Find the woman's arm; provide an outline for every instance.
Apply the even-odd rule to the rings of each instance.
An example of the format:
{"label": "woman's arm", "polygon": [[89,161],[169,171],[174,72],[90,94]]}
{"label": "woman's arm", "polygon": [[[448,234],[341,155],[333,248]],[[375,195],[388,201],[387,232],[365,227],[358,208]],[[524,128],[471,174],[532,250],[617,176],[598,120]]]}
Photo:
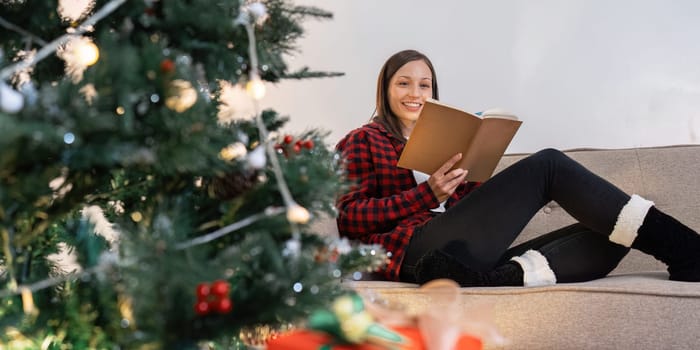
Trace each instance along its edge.
{"label": "woman's arm", "polygon": [[[350,135],[340,143],[338,147],[344,158],[348,178],[352,183],[351,189],[340,197],[337,202],[339,212],[338,223],[340,232],[353,238],[372,233],[380,233],[389,231],[395,227],[398,221],[420,211],[438,206],[439,202],[426,182],[407,190],[402,191],[401,179],[393,174],[398,172],[396,165],[396,157],[390,142],[383,136],[370,134],[366,132],[358,132]],[[382,193],[392,193],[388,196],[382,197]],[[377,172],[382,172],[382,176],[378,176]],[[392,187],[397,189],[392,192]]]}

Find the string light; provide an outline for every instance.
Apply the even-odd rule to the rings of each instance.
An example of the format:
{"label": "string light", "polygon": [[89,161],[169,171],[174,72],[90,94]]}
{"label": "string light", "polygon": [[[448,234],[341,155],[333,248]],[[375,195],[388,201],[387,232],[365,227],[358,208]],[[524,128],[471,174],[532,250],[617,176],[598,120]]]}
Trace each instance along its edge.
{"label": "string light", "polygon": [[58,56],[65,61],[65,70],[67,75],[71,77],[72,81],[76,83],[82,80],[84,71],[86,70],[88,66],[95,64],[99,58],[99,50],[90,38],[82,36],[73,36],[68,40],[64,46],[60,47],[57,51]]}
{"label": "string light", "polygon": [[243,119],[250,119],[254,117],[255,111],[254,103],[243,84],[234,84],[224,80],[219,81],[220,93],[218,97],[219,102],[217,116],[219,123],[224,124]]}
{"label": "string light", "polygon": [[246,90],[249,95],[254,99],[258,101],[265,97],[266,89],[265,85],[258,75],[253,75],[252,79],[247,82],[246,86]]}
{"label": "string light", "polygon": [[297,204],[292,204],[294,205],[289,206],[287,210],[287,218],[289,222],[300,224],[304,224],[308,222],[310,218],[310,214],[307,209]]}
{"label": "string light", "polygon": [[141,213],[137,211],[132,213],[131,214],[130,216],[133,221],[138,223],[138,222],[142,221],[143,217]]}
{"label": "string light", "polygon": [[79,64],[86,66],[90,66],[95,64],[99,58],[99,50],[96,44],[91,41],[79,40],[73,48],[74,54]]}

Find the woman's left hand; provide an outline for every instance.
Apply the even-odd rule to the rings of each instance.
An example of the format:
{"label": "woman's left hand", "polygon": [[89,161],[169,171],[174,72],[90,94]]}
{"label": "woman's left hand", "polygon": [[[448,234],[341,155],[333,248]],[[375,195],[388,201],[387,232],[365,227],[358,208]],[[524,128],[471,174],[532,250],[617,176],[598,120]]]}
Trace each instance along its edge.
{"label": "woman's left hand", "polygon": [[440,202],[447,200],[455,191],[460,184],[465,180],[468,171],[460,168],[450,170],[462,157],[462,153],[458,153],[451,158],[446,162],[434,173],[430,176],[427,182],[438,200]]}

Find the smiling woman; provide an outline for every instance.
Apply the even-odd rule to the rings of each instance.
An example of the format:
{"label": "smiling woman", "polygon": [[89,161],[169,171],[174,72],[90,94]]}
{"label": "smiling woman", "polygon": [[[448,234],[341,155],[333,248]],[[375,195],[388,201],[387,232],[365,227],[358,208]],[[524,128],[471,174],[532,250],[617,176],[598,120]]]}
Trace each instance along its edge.
{"label": "smiling woman", "polygon": [[415,60],[407,63],[400,68],[390,80],[388,94],[390,108],[394,112],[401,123],[403,137],[407,137],[410,134],[417,120],[425,100],[432,97],[432,72],[424,60]]}
{"label": "smiling woman", "polygon": [[376,106],[376,112],[373,120],[381,124],[391,133],[400,139],[405,139],[410,133],[417,119],[423,104],[427,98],[439,99],[436,74],[431,61],[423,54],[414,50],[405,50],[394,55],[385,63],[380,72],[377,85]]}
{"label": "smiling woman", "polygon": [[[627,194],[558,150],[545,149],[521,160],[482,183],[464,181],[469,169],[452,168],[462,155],[458,153],[448,159],[441,159],[443,165],[432,174],[424,174],[398,167],[397,162],[427,98],[439,99],[435,69],[426,56],[414,50],[405,50],[395,54],[386,61],[378,77],[376,114],[370,123],[350,132],[336,146],[344,157],[346,174],[354,185],[338,199],[338,230],[341,235],[373,244],[380,244],[394,255],[384,271],[388,279],[422,283],[438,278],[450,278],[465,286],[546,285],[561,282],[581,282],[604,277],[614,269],[632,247],[667,263],[671,280],[700,282],[700,234],[657,209],[652,202],[634,194]],[[511,248],[512,243],[535,214],[550,201],[555,201],[579,222]]]}

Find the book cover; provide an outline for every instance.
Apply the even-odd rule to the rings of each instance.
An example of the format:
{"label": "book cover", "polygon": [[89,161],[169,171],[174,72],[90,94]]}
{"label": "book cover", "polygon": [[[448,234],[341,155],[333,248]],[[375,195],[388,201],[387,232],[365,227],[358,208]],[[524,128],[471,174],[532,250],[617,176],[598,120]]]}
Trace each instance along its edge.
{"label": "book cover", "polygon": [[490,178],[509,144],[522,123],[515,116],[494,111],[486,111],[481,117],[476,115],[434,100],[427,100],[424,106],[398,162],[398,166],[423,172],[427,174],[432,174],[451,157],[458,153],[462,153],[462,158],[453,168],[461,168],[469,171],[466,180],[483,182]]}

